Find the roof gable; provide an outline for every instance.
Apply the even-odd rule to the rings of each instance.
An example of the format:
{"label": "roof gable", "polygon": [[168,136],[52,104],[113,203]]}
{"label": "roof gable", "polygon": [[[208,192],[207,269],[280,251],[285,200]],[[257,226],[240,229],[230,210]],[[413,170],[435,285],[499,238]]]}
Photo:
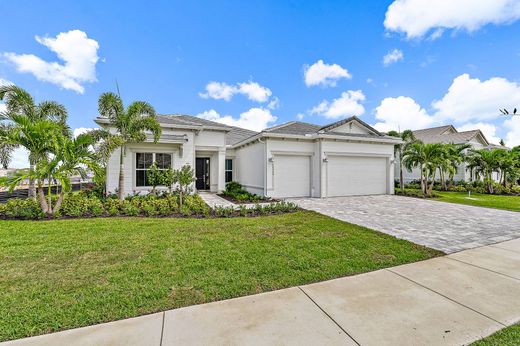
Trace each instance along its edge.
{"label": "roof gable", "polygon": [[325,133],[330,132],[350,134],[356,134],[375,135],[382,136],[382,134],[372,127],[355,116],[338,121],[334,123],[324,126],[318,130],[321,133]]}

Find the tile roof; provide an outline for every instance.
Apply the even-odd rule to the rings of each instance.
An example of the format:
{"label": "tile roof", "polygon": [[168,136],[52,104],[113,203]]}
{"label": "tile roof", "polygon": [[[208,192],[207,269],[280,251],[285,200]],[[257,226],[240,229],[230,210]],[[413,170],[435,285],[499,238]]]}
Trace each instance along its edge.
{"label": "tile roof", "polygon": [[287,134],[298,135],[315,134],[321,127],[318,125],[303,122],[295,121],[291,121],[283,124],[268,128],[261,132],[272,133]]}
{"label": "tile roof", "polygon": [[444,144],[452,143],[457,144],[469,142],[477,136],[480,135],[488,146],[491,145],[487,140],[481,131],[477,129],[476,130],[464,131],[459,132],[451,125],[446,125],[437,127],[418,130],[413,131],[415,138],[425,143],[446,143]]}
{"label": "tile roof", "polygon": [[242,141],[259,133],[254,131],[253,131],[246,129],[245,129],[238,127],[231,127],[231,131],[228,132],[226,138],[226,145],[232,145]]}
{"label": "tile roof", "polygon": [[176,125],[199,126],[209,126],[221,128],[224,130],[229,128],[229,126],[216,122],[188,115],[172,114],[160,114],[162,115],[157,115],[157,119],[160,123]]}

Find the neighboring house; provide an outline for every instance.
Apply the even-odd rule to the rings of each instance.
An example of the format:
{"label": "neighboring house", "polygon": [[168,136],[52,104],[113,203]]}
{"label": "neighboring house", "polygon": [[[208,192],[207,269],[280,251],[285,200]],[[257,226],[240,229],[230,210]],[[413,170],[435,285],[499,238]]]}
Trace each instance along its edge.
{"label": "neighboring house", "polygon": [[[324,126],[293,121],[266,129],[259,133],[186,115],[163,115],[156,117],[164,130],[157,144],[150,139],[145,143],[127,145],[125,160],[125,193],[130,194],[150,191],[146,177],[147,170],[155,161],[160,169],[179,168],[187,163],[195,168],[197,190],[222,191],[228,181],[238,181],[249,191],[260,195],[283,198],[288,197],[322,197],[394,193],[394,166],[393,146],[401,140],[384,135],[357,118],[353,117]],[[113,153],[107,164],[107,190],[113,192],[117,189],[119,170],[119,151]],[[95,122],[106,128],[111,128],[107,118],[97,118]]]}
{"label": "neighboring house", "polygon": [[[424,129],[413,131],[415,138],[425,143],[442,143],[447,144],[451,143],[456,144],[470,144],[472,149],[481,149],[485,148],[492,149],[505,147],[489,143],[483,133],[479,130],[463,131],[459,132],[453,125],[446,125],[437,127]],[[462,163],[458,168],[454,178],[455,181],[471,181],[471,174],[466,168],[466,164]],[[420,173],[418,168],[416,168],[411,171],[404,169],[404,180],[406,184],[411,181],[420,179]],[[399,178],[399,165],[395,164],[395,176]],[[494,178],[498,179],[498,175]],[[438,174],[437,175],[437,179],[439,179]]]}

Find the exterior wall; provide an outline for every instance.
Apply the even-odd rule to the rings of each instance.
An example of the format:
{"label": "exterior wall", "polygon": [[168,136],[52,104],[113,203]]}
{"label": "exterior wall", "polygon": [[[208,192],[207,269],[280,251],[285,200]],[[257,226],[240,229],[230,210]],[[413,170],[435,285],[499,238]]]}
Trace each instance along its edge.
{"label": "exterior wall", "polygon": [[[183,165],[187,164],[195,169],[195,159],[197,156],[202,157],[210,157],[211,162],[210,175],[211,191],[220,191],[224,189],[225,185],[224,181],[225,157],[226,153],[225,148],[225,132],[221,131],[202,131],[197,134],[194,131],[188,130],[183,131],[170,129],[163,129],[163,134],[180,135],[185,135],[187,138],[187,142],[180,144],[160,143],[142,143],[130,144],[126,146],[126,154],[124,158],[124,176],[125,178],[124,189],[126,195],[130,195],[136,193],[147,193],[152,189],[149,187],[137,187],[135,180],[135,152],[141,152],[172,153],[173,169],[180,169]],[[120,150],[118,149],[110,157],[107,164],[107,191],[112,193],[117,191],[119,178],[119,158]]]}
{"label": "exterior wall", "polygon": [[239,148],[234,151],[234,180],[242,184],[247,191],[260,195],[264,195],[266,161],[265,154],[265,143],[255,142]]}
{"label": "exterior wall", "polygon": [[[321,154],[322,158],[325,158],[329,155],[342,155],[363,156],[367,156],[386,157],[387,161],[387,194],[394,194],[394,148],[393,144],[365,143],[347,142],[341,141],[323,140],[321,147]],[[321,170],[320,168],[321,184],[322,187],[320,197],[327,197],[326,184],[327,186],[327,162],[323,162],[324,159],[320,160]]]}

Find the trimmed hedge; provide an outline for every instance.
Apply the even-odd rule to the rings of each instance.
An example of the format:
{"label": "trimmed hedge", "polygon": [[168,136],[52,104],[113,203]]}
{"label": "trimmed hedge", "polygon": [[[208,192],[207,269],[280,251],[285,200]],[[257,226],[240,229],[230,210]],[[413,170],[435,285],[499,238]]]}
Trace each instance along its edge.
{"label": "trimmed hedge", "polygon": [[226,184],[226,189],[222,192],[222,196],[232,200],[239,203],[257,203],[263,201],[267,201],[268,199],[258,195],[250,193],[244,189],[240,183],[232,181]]}
{"label": "trimmed hedge", "polygon": [[[134,196],[121,200],[114,198],[101,198],[81,193],[75,193],[66,196],[56,218],[104,217],[109,216],[140,216],[159,217],[163,216],[186,217],[224,217],[251,216],[286,213],[295,211],[299,209],[294,203],[279,202],[263,206],[259,205],[248,209],[243,206],[237,209],[231,208],[216,208],[212,211],[205,202],[197,195],[188,195],[183,197],[183,205],[179,207],[177,195],[167,194],[160,196],[149,195],[145,196]],[[4,204],[0,204],[0,219],[12,219],[33,220],[46,218],[37,201],[32,199],[22,199],[14,198]]]}

